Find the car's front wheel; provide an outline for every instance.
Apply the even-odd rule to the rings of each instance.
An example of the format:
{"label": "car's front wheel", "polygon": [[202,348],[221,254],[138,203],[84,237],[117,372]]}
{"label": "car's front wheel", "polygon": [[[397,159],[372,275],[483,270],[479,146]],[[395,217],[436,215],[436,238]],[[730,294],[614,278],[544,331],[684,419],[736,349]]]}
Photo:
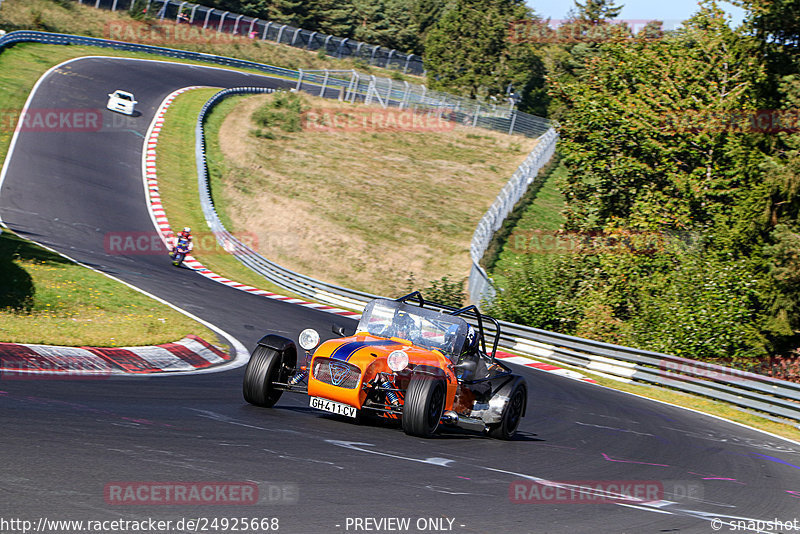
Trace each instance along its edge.
{"label": "car's front wheel", "polygon": [[405,397],[402,419],[403,430],[408,434],[424,437],[431,437],[438,428],[445,405],[445,383],[441,378],[424,375],[414,375],[409,382]]}
{"label": "car's front wheel", "polygon": [[247,365],[243,382],[243,396],[247,402],[258,406],[271,407],[278,401],[282,394],[283,390],[275,388],[274,382],[279,381],[282,362],[281,352],[259,344]]}

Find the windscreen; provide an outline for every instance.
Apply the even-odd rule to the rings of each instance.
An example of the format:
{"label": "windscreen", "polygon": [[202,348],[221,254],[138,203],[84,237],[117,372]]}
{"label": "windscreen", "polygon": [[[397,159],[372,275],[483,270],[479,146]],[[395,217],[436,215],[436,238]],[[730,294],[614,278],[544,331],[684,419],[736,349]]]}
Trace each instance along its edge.
{"label": "windscreen", "polygon": [[416,345],[441,351],[454,362],[464,344],[468,329],[468,325],[462,318],[433,310],[386,299],[376,299],[367,304],[359,322],[358,331],[381,337],[395,337],[405,339]]}

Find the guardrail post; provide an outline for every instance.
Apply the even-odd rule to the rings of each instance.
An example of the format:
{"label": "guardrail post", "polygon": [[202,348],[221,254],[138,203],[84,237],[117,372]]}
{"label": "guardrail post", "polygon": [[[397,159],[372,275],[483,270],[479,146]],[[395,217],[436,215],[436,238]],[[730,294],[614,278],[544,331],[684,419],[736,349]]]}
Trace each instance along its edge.
{"label": "guardrail post", "polygon": [[302,83],[303,77],[303,70],[301,67],[299,70],[298,68],[299,75],[297,83],[295,90],[297,91],[301,90]]}

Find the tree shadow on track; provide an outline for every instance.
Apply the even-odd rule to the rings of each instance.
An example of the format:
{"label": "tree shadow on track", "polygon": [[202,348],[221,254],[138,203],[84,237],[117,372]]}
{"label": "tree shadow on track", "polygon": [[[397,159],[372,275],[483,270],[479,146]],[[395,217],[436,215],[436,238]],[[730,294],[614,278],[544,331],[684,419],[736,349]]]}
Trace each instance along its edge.
{"label": "tree shadow on track", "polygon": [[28,272],[17,263],[24,261],[48,264],[57,263],[62,264],[70,262],[64,258],[39,247],[29,241],[25,240],[6,230],[1,230],[0,235],[0,310],[9,309],[19,312],[29,312],[33,306],[35,294],[35,287],[32,279]]}

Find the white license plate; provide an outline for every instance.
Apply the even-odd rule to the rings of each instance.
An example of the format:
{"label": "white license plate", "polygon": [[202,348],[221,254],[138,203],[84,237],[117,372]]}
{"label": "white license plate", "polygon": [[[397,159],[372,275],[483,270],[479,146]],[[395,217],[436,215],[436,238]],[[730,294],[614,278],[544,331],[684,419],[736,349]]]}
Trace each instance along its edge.
{"label": "white license plate", "polygon": [[336,414],[354,418],[356,417],[357,408],[326,399],[315,397],[310,397],[310,407],[330,412]]}

